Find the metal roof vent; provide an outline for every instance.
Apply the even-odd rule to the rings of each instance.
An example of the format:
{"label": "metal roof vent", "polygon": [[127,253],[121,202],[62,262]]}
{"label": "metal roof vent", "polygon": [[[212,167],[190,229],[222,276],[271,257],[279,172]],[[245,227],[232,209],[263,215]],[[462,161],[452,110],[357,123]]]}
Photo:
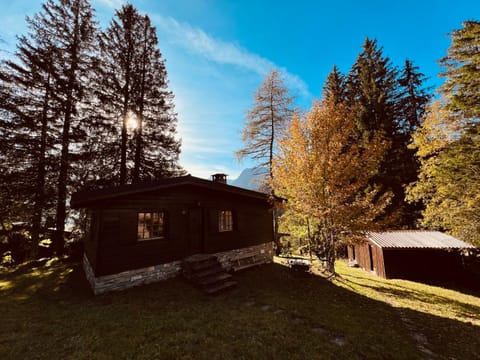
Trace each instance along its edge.
{"label": "metal roof vent", "polygon": [[212,181],[216,183],[228,184],[227,183],[227,175],[222,173],[212,174]]}

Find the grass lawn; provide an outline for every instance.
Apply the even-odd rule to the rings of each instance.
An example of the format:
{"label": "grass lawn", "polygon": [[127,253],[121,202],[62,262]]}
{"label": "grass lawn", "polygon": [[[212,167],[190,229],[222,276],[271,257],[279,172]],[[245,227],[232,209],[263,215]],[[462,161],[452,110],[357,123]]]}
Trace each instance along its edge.
{"label": "grass lawn", "polygon": [[213,297],[205,295],[180,278],[116,293],[94,297],[89,290],[80,265],[53,260],[48,262],[26,264],[12,270],[0,272],[0,359],[289,359],[420,359],[424,358],[465,359],[480,359],[480,292],[473,295],[408,281],[394,280],[385,281],[357,269],[348,268],[344,262],[338,262],[337,266],[342,278],[331,282],[318,275],[296,273],[279,264],[267,265],[235,274],[239,284],[236,289]]}

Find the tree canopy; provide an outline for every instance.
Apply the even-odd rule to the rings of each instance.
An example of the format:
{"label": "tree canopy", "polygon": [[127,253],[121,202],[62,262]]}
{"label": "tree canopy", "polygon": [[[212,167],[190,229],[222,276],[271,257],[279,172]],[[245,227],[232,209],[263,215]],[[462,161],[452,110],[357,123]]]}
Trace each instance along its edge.
{"label": "tree canopy", "polygon": [[425,205],[423,213],[423,225],[443,229],[476,246],[480,245],[480,142],[479,126],[480,104],[480,22],[466,21],[461,29],[454,31],[451,36],[452,42],[447,54],[440,62],[446,69],[442,74],[445,78],[445,84],[439,89],[444,98],[432,104],[422,126],[415,132],[413,145],[421,162],[419,180],[408,188],[408,198],[412,201],[422,200]]}
{"label": "tree canopy", "polygon": [[279,143],[279,153],[274,159],[274,190],[280,195],[288,199],[287,208],[309,219],[314,226],[313,235],[313,250],[319,258],[326,259],[329,271],[334,273],[335,245],[346,232],[353,233],[374,228],[374,220],[381,214],[389,200],[388,194],[378,197],[378,190],[369,186],[370,179],[376,175],[386,144],[381,136],[374,136],[368,140],[368,144],[352,141],[352,137],[355,133],[355,112],[341,103],[335,103],[334,99],[325,99],[320,102],[316,102],[304,118],[296,114],[286,135]]}
{"label": "tree canopy", "polygon": [[257,168],[267,168],[269,173],[269,178],[273,178],[272,165],[272,160],[274,156],[277,140],[293,115],[293,110],[292,106],[294,98],[289,95],[289,91],[284,82],[280,74],[277,70],[272,70],[265,78],[262,84],[255,94],[255,101],[253,107],[248,111],[244,129],[242,135],[242,140],[245,146],[237,152],[237,156],[240,160],[245,157],[250,157],[254,160],[258,161]]}
{"label": "tree canopy", "polygon": [[[174,175],[182,171],[177,163],[181,145],[176,137],[176,116],[173,103],[173,94],[168,88],[165,64],[158,46],[155,30],[147,16],[140,15],[132,5],[126,5],[116,12],[121,21],[112,20],[112,27],[101,33],[96,23],[93,9],[87,0],[47,0],[36,15],[27,19],[29,31],[19,38],[14,58],[3,61],[0,68],[0,176],[0,223],[2,230],[8,232],[14,222],[27,223],[23,242],[34,258],[38,243],[45,238],[50,237],[58,254],[63,252],[65,222],[71,215],[68,203],[71,191],[82,187],[109,186],[121,183],[123,170],[123,181],[135,182]],[[137,124],[134,130],[121,136],[127,113],[135,116]],[[130,95],[126,108],[118,95],[126,92]],[[131,72],[124,71],[124,62],[129,62]],[[17,261],[23,260],[15,254]]]}

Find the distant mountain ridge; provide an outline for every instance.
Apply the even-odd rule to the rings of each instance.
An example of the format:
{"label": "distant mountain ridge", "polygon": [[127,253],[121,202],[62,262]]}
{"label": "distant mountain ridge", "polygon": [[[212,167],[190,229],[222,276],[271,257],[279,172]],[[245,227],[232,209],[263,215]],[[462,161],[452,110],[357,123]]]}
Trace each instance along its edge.
{"label": "distant mountain ridge", "polygon": [[251,190],[255,190],[258,191],[261,186],[261,182],[267,177],[268,170],[264,168],[245,168],[237,178],[227,182],[231,185]]}

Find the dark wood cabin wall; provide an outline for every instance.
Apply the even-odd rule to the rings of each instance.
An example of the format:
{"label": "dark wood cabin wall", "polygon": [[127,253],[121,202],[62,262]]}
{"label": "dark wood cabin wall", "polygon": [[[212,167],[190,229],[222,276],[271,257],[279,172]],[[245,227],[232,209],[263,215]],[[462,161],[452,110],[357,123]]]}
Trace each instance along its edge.
{"label": "dark wood cabin wall", "polygon": [[97,261],[97,251],[99,228],[100,221],[101,215],[100,217],[99,211],[88,210],[87,216],[89,216],[90,220],[90,226],[87,230],[86,236],[84,240],[84,250],[87,257],[93,269],[95,270]]}
{"label": "dark wood cabin wall", "polygon": [[[247,198],[232,194],[217,193],[196,188],[183,188],[168,192],[146,193],[139,195],[133,195],[120,199],[102,202],[97,205],[102,208],[102,223],[100,229],[97,264],[95,271],[97,276],[110,274],[132,269],[150,266],[181,259],[186,256],[191,254],[189,239],[189,214],[200,210],[204,226],[201,230],[202,252],[211,253],[255,245],[268,242],[273,240],[272,222],[268,202],[260,200]],[[166,236],[164,240],[137,241],[137,212],[149,212],[162,211],[166,216]],[[233,232],[217,232],[218,220],[215,214],[220,210],[232,210],[236,224]]]}
{"label": "dark wood cabin wall", "polygon": [[387,278],[397,278],[417,280],[440,279],[451,279],[460,275],[463,270],[461,254],[457,251],[451,251],[436,249],[384,249]]}
{"label": "dark wood cabin wall", "polygon": [[[272,219],[270,210],[267,205],[261,206],[257,204],[241,203],[231,203],[227,200],[216,203],[208,204],[206,209],[207,215],[205,241],[205,252],[212,253],[256,245],[273,241]],[[218,232],[218,212],[221,210],[233,210],[234,226],[233,231],[229,232]]]}

